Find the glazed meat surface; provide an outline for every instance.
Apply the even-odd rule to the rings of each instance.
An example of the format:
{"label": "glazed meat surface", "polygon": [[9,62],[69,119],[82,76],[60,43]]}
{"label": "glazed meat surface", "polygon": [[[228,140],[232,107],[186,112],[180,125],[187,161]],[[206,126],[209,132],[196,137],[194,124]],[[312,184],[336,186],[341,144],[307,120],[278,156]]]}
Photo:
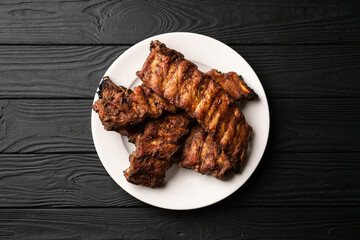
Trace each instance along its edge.
{"label": "glazed meat surface", "polygon": [[172,49],[167,48],[166,46],[158,41],[151,42],[151,51],[142,68],[137,74],[142,81],[155,92],[162,96],[177,107],[183,109],[199,123],[211,136],[219,145],[231,162],[234,170],[238,171],[245,157],[252,130],[245,120],[244,116],[234,104],[232,99],[226,93],[223,88],[213,81],[209,75],[205,74],[198,70],[196,65],[189,61],[185,60],[182,54]]}
{"label": "glazed meat surface", "polygon": [[206,133],[202,127],[196,124],[191,130],[189,137],[186,139],[181,158],[179,165],[181,167],[187,168],[194,169],[198,172],[204,174],[210,174],[219,179],[223,180],[227,178],[233,171],[232,165],[229,159],[220,148],[217,142],[213,140],[210,134]]}
{"label": "glazed meat surface", "polygon": [[224,89],[224,90],[233,100],[238,101],[247,101],[257,99],[258,97],[254,90],[247,86],[242,77],[234,72],[222,73],[216,70],[217,69],[212,69],[212,70],[206,73],[206,74],[210,76],[213,81],[214,81]]}
{"label": "glazed meat surface", "polygon": [[129,159],[131,167],[124,171],[124,175],[127,181],[137,185],[141,185],[154,188],[159,187],[163,185],[167,170],[172,166],[173,162],[171,161],[164,161],[152,156],[142,156],[135,152],[130,155],[130,159]]}
{"label": "glazed meat surface", "polygon": [[98,113],[100,119],[106,130],[125,132],[124,127],[128,127],[130,125],[135,125],[144,122],[145,119],[158,118],[164,111],[175,112],[177,109],[162,97],[155,93],[149,87],[141,86],[135,87],[133,91],[121,86],[117,86],[107,77],[105,77],[99,87],[99,100],[94,103],[93,107],[94,111]]}
{"label": "glazed meat surface", "polygon": [[167,171],[171,166],[173,162],[172,157],[181,147],[182,143],[181,138],[189,132],[189,125],[191,120],[187,114],[183,113],[176,113],[174,114],[165,114],[160,118],[149,122],[145,126],[143,134],[139,135],[135,141],[136,149],[130,156],[130,167],[123,172],[127,180],[132,183],[152,187],[158,187],[162,185]]}

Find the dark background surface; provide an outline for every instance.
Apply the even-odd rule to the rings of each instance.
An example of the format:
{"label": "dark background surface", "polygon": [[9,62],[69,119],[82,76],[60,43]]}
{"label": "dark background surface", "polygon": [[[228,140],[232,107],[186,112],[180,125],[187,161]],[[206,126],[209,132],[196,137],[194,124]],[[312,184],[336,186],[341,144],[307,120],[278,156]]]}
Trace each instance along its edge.
{"label": "dark background surface", "polygon": [[[100,1],[2,0],[0,7],[0,239],[359,239],[360,233],[360,1],[299,1],[266,0],[228,1]],[[185,31],[205,34],[226,43],[244,57],[254,69],[263,85],[267,94],[271,113],[271,128],[268,146],[260,165],[246,184],[228,198],[212,206],[192,211],[169,211],[149,206],[133,198],[119,187],[109,176],[98,159],[91,136],[90,119],[92,99],[100,79],[112,62],[129,47],[149,36],[172,31]]]}

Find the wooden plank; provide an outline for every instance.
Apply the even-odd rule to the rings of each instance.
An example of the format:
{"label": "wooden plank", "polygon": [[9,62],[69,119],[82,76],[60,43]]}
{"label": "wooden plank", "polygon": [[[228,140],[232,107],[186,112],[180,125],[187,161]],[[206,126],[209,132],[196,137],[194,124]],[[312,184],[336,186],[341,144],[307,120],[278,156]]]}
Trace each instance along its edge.
{"label": "wooden plank", "polygon": [[360,85],[357,79],[360,77],[360,48],[353,46],[309,46],[245,46],[234,47],[235,50],[247,60],[257,74],[264,88],[268,98],[307,98],[352,97],[360,97]]}
{"label": "wooden plank", "polygon": [[[109,176],[102,165],[96,154],[0,154],[0,208],[33,207],[120,207],[149,206],[132,197],[119,187]],[[229,197],[216,205],[220,207],[297,207],[301,206],[342,207],[358,207],[360,203],[360,168],[358,162],[360,153],[271,153],[267,152],[253,175],[246,184]],[[118,169],[121,176],[124,169]]]}
{"label": "wooden plank", "polygon": [[[6,99],[11,98],[92,98],[102,76],[111,64],[129,46],[0,46],[0,98]],[[233,46],[233,48],[247,60],[257,73],[269,98],[286,98],[351,97],[359,97],[360,89],[358,82],[360,75],[360,48],[349,45],[321,46],[298,46]]]}
{"label": "wooden plank", "polygon": [[0,46],[0,97],[5,99],[12,98],[61,98],[65,97],[78,98],[93,98],[97,87],[104,73],[111,64],[127,47],[77,46]]}
{"label": "wooden plank", "polygon": [[217,1],[197,1],[193,0],[181,1],[145,1],[141,0],[111,1],[98,0],[84,1],[39,1],[6,0],[0,3],[0,43],[63,44],[133,44],[147,37],[161,33],[178,31],[185,32],[196,32],[211,36],[227,43],[246,44],[267,44],[272,43],[283,44],[312,43],[359,43],[360,33],[359,5],[357,1],[295,1],[279,1],[271,2],[263,0],[259,1],[228,1],[224,3]]}
{"label": "wooden plank", "polygon": [[[114,207],[121,206],[146,206],[128,194],[117,185],[106,172],[99,159],[97,154],[0,154],[0,165],[2,170],[0,174],[0,207],[88,207],[110,206]],[[120,175],[124,169],[119,169]]]}
{"label": "wooden plank", "polygon": [[360,233],[360,210],[356,208],[307,208],[303,209],[271,208],[231,208],[227,209],[207,208],[194,211],[167,211],[159,209],[139,209],[132,209],[1,209],[0,232],[2,239],[34,239],[38,240],[45,239],[310,239],[356,239]]}
{"label": "wooden plank", "polygon": [[360,150],[360,116],[359,106],[360,102],[360,98],[352,99],[339,98],[339,99],[276,99],[269,101],[270,113],[270,125],[269,150],[276,151],[315,152],[334,152],[341,151],[348,152]]}
{"label": "wooden plank", "polygon": [[358,161],[360,156],[359,153],[293,153],[289,152],[285,153],[274,153],[266,152],[254,174],[251,177],[241,188],[228,198],[218,204],[222,206],[279,206],[277,207],[291,206],[295,207],[302,206],[353,206],[358,207],[360,204],[360,192],[358,187],[360,183],[360,169]]}
{"label": "wooden plank", "polygon": [[23,152],[21,153],[42,152],[95,152],[91,135],[90,122],[91,108],[92,100],[86,100],[76,99],[74,100],[0,100],[0,142],[1,140],[0,152],[9,153]]}
{"label": "wooden plank", "polygon": [[[95,152],[91,136],[90,117],[92,100],[76,99],[59,100],[53,99],[46,99],[30,100],[0,100],[0,153],[26,153]],[[270,101],[271,125],[269,143],[269,151],[314,152],[337,152],[360,151],[359,137],[360,133],[360,115],[359,108],[360,98],[345,98],[343,99],[274,99]]]}

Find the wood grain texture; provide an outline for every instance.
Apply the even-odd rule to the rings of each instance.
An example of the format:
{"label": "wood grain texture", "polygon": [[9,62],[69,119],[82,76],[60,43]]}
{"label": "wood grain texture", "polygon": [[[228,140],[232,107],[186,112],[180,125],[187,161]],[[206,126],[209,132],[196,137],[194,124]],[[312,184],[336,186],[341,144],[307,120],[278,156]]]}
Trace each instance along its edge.
{"label": "wood grain texture", "polygon": [[360,145],[360,115],[358,109],[360,102],[360,98],[352,99],[348,98],[336,99],[274,99],[269,102],[270,112],[270,134],[268,146],[269,150],[274,151],[311,152],[336,152],[341,151],[345,152],[360,151]]}
{"label": "wood grain texture", "polygon": [[289,152],[279,153],[272,153],[268,151],[265,154],[256,170],[249,180],[241,188],[228,198],[218,204],[221,206],[240,206],[281,207],[291,206],[296,207],[306,206],[310,207],[329,206],[335,207],[344,206],[351,206],[358,207],[360,204],[360,194],[359,190],[360,178],[360,165],[358,159],[360,159],[359,153],[293,153]]}
{"label": "wood grain texture", "polygon": [[92,100],[81,100],[78,99],[74,100],[0,100],[0,152],[9,153],[20,152],[24,153],[39,152],[82,152],[87,151],[94,152],[95,150],[92,142],[90,124],[91,106]]}
{"label": "wood grain texture", "polygon": [[360,48],[356,46],[342,46],[338,45],[334,46],[316,46],[309,45],[305,46],[235,46],[233,47],[251,66],[257,74],[264,88],[268,98],[310,98],[314,99],[319,98],[332,98],[355,97],[360,97],[360,85],[358,80],[360,76]]}
{"label": "wood grain texture", "polygon": [[[129,46],[0,46],[0,98],[4,99],[13,98],[93,98],[98,84],[105,71],[111,64]],[[360,97],[360,85],[358,81],[360,74],[360,48],[350,45],[322,46],[295,46],[233,46],[233,48],[245,58],[254,69],[263,85],[268,98],[285,98]]]}
{"label": "wood grain texture", "polygon": [[[106,172],[96,154],[0,154],[0,208],[53,207],[70,207],[74,208],[89,207],[150,207],[143,203],[130,196],[115,183]],[[231,196],[215,205],[220,208],[229,207],[304,207],[308,206],[335,207],[356,207],[360,205],[360,166],[358,161],[360,153],[271,153],[267,152],[250,180]],[[124,169],[119,169],[119,176]]]}
{"label": "wood grain texture", "polygon": [[[360,108],[360,30],[360,3],[354,0],[315,1],[297,0],[197,1],[193,0],[159,1],[135,0],[112,1],[106,0],[73,1],[65,0],[2,0],[0,7],[0,239],[216,239],[358,239],[360,235]],[[204,34],[229,44],[249,62],[261,80],[269,99],[271,118],[271,129],[267,150],[256,171],[242,187],[228,198],[212,206],[192,211],[170,211],[154,208],[132,197],[119,187],[106,172],[95,151],[91,135],[90,120],[92,99],[100,79],[106,70],[116,58],[133,44],[149,36],[174,31],[186,31]]]}
{"label": "wood grain texture", "polygon": [[[90,119],[92,99],[70,99],[64,100],[46,99],[30,100],[0,100],[0,153],[31,153],[86,152],[91,153],[95,152],[91,135]],[[340,101],[336,99],[274,99],[270,101],[271,125],[269,143],[269,151],[311,152],[360,151],[359,137],[360,133],[360,114],[359,109],[360,99],[345,98]],[[249,103],[246,107],[252,107]]]}
{"label": "wood grain texture", "polygon": [[64,97],[79,98],[93,98],[97,87],[104,73],[111,64],[127,47],[80,46],[0,46],[0,97],[5,99],[12,98],[60,98]]}
{"label": "wood grain texture", "polygon": [[306,208],[293,209],[235,208],[224,209],[208,208],[192,211],[166,211],[159,209],[43,209],[39,210],[33,209],[7,209],[0,210],[0,234],[3,239],[34,239],[38,240],[45,239],[307,239],[356,239],[360,233],[360,210],[356,208],[334,209],[322,208],[318,209]]}
{"label": "wood grain texture", "polygon": [[246,44],[264,44],[275,43],[279,44],[310,43],[359,43],[360,35],[359,29],[360,25],[359,12],[360,6],[357,1],[279,1],[268,1],[264,0],[256,1],[228,1],[224,3],[217,1],[196,1],[192,0],[182,1],[145,1],[141,0],[111,1],[98,0],[84,1],[39,1],[6,0],[0,3],[0,43],[73,44],[132,44],[150,36],[166,32],[183,31],[200,33],[214,37],[227,43]]}
{"label": "wood grain texture", "polygon": [[[96,154],[0,154],[0,164],[1,168],[0,177],[0,207],[13,207],[17,206],[28,207],[89,207],[130,206],[144,206],[146,205],[132,197],[119,187],[110,177],[105,170]],[[119,173],[121,176],[124,169],[119,169]]]}

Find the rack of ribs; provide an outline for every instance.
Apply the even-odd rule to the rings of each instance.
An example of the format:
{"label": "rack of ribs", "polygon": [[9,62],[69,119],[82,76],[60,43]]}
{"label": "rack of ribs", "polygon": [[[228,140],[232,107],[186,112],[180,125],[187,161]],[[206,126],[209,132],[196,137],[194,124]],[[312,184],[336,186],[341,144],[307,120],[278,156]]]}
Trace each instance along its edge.
{"label": "rack of ribs", "polygon": [[166,171],[172,166],[173,160],[173,156],[181,147],[181,138],[189,132],[189,125],[191,120],[187,114],[181,113],[169,114],[165,114],[158,119],[149,121],[145,126],[144,132],[137,137],[135,143],[136,147],[136,151],[133,152],[130,157],[130,167],[123,172],[127,180],[132,183],[152,187],[157,187],[162,185],[165,177]]}
{"label": "rack of ribs", "polygon": [[195,118],[200,125],[219,145],[231,162],[234,171],[238,171],[246,155],[247,147],[253,129],[247,124],[243,115],[240,111],[234,104],[234,100],[228,96],[224,89],[220,86],[208,75],[198,70],[196,65],[185,59],[183,55],[175,50],[167,48],[164,44],[158,41],[152,41],[150,48],[151,51],[142,68],[137,74],[146,86],[150,87],[153,91],[162,96],[177,107],[186,111],[191,117]]}

